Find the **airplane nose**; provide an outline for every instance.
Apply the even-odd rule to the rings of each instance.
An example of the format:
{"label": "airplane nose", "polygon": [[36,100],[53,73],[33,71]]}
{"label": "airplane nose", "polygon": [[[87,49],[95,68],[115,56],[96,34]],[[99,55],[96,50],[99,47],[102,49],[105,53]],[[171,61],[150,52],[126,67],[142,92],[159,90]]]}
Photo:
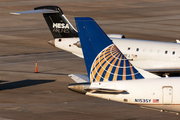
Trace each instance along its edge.
{"label": "airplane nose", "polygon": [[48,40],[48,43],[53,46],[55,46],[55,40]]}

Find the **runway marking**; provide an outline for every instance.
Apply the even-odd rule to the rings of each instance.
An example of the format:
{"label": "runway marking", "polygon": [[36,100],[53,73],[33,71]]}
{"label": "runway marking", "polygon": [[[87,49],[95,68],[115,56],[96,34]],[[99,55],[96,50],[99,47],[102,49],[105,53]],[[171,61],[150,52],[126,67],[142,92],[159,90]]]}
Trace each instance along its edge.
{"label": "runway marking", "polygon": [[90,114],[92,113],[88,113],[79,111],[75,110],[77,111],[73,110],[62,110],[64,111],[76,113],[85,114]]}
{"label": "runway marking", "polygon": [[[28,112],[32,112],[27,110],[26,110],[21,107],[14,107],[10,108],[6,108],[6,110],[12,110],[17,111]],[[12,120],[11,118],[10,120]],[[1,120],[1,119],[0,118],[0,120]]]}
{"label": "runway marking", "polygon": [[51,52],[46,52],[32,53],[26,53],[20,54],[6,55],[1,55],[0,58],[3,57],[11,57],[15,56],[28,55],[35,55],[39,54],[37,55],[41,54],[45,54],[56,53],[61,53],[59,52],[65,53],[65,51],[55,51]]}
{"label": "runway marking", "polygon": [[13,119],[4,118],[0,117],[0,120],[15,120]]}
{"label": "runway marking", "polygon": [[[63,60],[67,60],[78,59],[82,59],[80,58],[64,58],[66,59],[59,58],[59,59],[45,60],[38,60],[38,62],[42,62],[51,61]],[[35,60],[31,60],[33,61],[22,62],[10,63],[0,63],[0,65],[14,64],[27,63],[31,62],[35,62]]]}
{"label": "runway marking", "polygon": [[[25,54],[27,55],[23,54],[16,55],[4,56],[0,56],[0,60],[5,58],[14,57],[24,57],[22,56],[27,57],[37,57],[35,56],[40,57],[42,56],[44,57],[42,58],[49,58],[56,57],[65,56],[69,56],[78,57],[74,55],[69,53],[63,52],[62,53],[64,54],[59,53],[58,55],[58,52],[49,53],[48,51],[48,53],[34,54]],[[50,55],[48,56],[43,56],[44,55]]]}
{"label": "runway marking", "polygon": [[[76,56],[71,54],[64,51],[59,51],[57,52],[49,52],[38,54],[22,54],[11,56],[1,56],[0,59],[0,65],[18,64],[23,63],[28,63],[36,61],[41,62],[50,61],[65,60],[80,59],[82,59]],[[12,58],[12,62],[11,60]],[[7,63],[6,61],[7,59]]]}

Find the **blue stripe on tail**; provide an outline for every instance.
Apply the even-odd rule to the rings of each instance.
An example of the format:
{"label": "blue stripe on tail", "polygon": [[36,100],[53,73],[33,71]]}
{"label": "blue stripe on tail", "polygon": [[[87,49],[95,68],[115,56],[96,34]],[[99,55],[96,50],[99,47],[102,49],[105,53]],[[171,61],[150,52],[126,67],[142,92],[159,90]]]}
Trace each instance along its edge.
{"label": "blue stripe on tail", "polygon": [[92,18],[82,17],[84,18],[79,17],[81,18],[75,18],[76,23],[81,44],[84,56],[85,63],[89,78],[90,78],[90,82],[115,81],[120,80],[127,80],[142,79],[144,78],[132,65],[119,50],[99,26]]}

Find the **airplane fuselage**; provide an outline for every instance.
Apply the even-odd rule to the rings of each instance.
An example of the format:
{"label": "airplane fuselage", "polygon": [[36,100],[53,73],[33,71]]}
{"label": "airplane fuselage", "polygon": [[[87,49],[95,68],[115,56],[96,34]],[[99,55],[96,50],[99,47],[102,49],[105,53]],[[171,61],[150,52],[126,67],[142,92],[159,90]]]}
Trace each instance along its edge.
{"label": "airplane fuselage", "polygon": [[180,95],[179,97],[180,89],[179,85],[180,81],[180,78],[160,78],[158,79],[150,79],[138,80],[122,81],[102,82],[97,82],[91,83],[90,89],[91,88],[97,88],[122,90],[126,90],[124,92],[120,92],[115,94],[109,93],[95,93],[87,92],[86,95],[90,96],[97,97],[114,101],[128,103],[128,104],[137,105],[153,108],[156,108],[162,110],[172,111],[176,112],[180,112]]}
{"label": "airplane fuselage", "polygon": [[[148,71],[153,72],[169,72],[180,71],[180,45],[179,43],[165,42],[159,41],[141,40],[122,38],[115,38],[111,37],[111,39],[115,45],[119,48],[129,61],[135,66]],[[78,56],[79,57],[83,58],[83,56],[82,49],[76,45],[74,44],[77,43],[79,40],[79,38],[62,38],[60,39],[55,39],[55,47],[59,48],[72,53]]]}

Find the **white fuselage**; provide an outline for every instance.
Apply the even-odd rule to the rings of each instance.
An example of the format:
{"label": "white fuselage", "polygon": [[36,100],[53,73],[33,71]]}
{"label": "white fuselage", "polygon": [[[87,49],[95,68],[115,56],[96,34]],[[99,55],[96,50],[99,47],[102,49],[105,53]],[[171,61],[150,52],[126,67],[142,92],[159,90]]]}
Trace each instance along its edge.
{"label": "white fuselage", "polygon": [[[131,39],[123,38],[111,38],[113,37],[110,38],[114,43],[122,52],[131,63],[135,66],[151,72],[159,72],[176,71],[180,71],[180,45],[179,43],[165,42],[158,41],[142,40]],[[76,41],[79,41],[79,38],[61,38],[59,42],[59,39],[55,39],[55,45],[56,47],[72,53],[78,56],[79,57],[83,58],[83,56],[82,49],[73,44],[78,42]]]}
{"label": "white fuselage", "polygon": [[127,92],[122,92],[114,94],[110,93],[93,93],[87,92],[86,95],[115,101],[120,102],[122,102],[130,104],[137,105],[164,110],[178,112],[180,112],[180,95],[179,97],[180,92],[180,88],[179,86],[180,82],[180,78],[160,78],[156,79],[151,79],[122,81],[102,82],[95,82],[91,84],[90,88],[114,89],[119,90],[124,90]]}

